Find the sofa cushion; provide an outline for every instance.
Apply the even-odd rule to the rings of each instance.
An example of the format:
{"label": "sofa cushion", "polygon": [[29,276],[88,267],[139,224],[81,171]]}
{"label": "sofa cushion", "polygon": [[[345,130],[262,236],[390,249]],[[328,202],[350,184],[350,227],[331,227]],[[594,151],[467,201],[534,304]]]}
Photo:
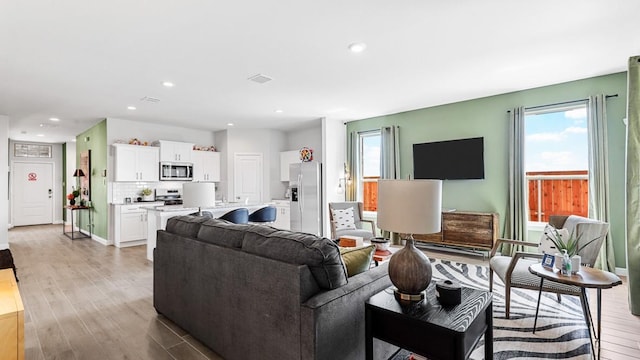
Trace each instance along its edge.
{"label": "sofa cushion", "polygon": [[259,225],[254,225],[248,227],[243,241],[242,250],[249,253],[297,265],[307,265],[319,286],[326,289],[334,289],[347,284],[347,274],[338,247],[333,241],[310,234],[287,231]]}
{"label": "sofa cushion", "polygon": [[209,219],[202,224],[196,238],[202,241],[226,247],[237,248],[241,248],[245,232],[249,226],[245,224],[237,224],[221,219]]}
{"label": "sofa cushion", "polygon": [[367,245],[369,246],[355,247],[340,247],[340,253],[347,270],[348,278],[366,271],[370,268],[372,259],[376,246],[374,245]]}
{"label": "sofa cushion", "polygon": [[197,216],[183,215],[185,216],[176,216],[168,219],[166,226],[166,231],[175,234],[187,237],[195,238],[200,230],[201,224],[208,220],[208,218]]}

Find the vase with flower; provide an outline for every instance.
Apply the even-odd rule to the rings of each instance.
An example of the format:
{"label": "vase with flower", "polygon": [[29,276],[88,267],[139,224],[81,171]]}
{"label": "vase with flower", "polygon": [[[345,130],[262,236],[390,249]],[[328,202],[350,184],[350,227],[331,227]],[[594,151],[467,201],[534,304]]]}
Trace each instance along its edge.
{"label": "vase with flower", "polygon": [[76,200],[75,200],[79,195],[80,197],[80,191],[75,189],[72,192],[67,195],[67,199],[69,200],[69,204],[73,206],[74,205],[76,204]]}

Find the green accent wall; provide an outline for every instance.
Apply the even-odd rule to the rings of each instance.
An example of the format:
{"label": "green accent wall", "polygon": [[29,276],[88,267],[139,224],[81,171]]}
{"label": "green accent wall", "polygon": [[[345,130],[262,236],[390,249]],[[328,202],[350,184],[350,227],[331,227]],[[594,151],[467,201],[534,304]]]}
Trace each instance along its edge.
{"label": "green accent wall", "polygon": [[[80,155],[87,150],[91,150],[91,167],[90,172],[92,213],[94,228],[93,226],[93,235],[104,239],[108,239],[108,213],[107,190],[107,178],[103,176],[103,170],[107,169],[108,150],[107,141],[107,131],[106,119],[76,137],[76,168],[80,165]],[[84,211],[80,211],[79,215],[83,216],[81,223],[83,230],[89,230],[88,214]]]}
{"label": "green accent wall", "polygon": [[[66,160],[67,152],[67,146],[65,142],[62,146],[62,186],[61,193],[62,197],[61,201],[62,204],[67,205],[68,201],[66,197],[67,195],[66,185],[67,181],[67,158]],[[62,211],[62,218],[63,222],[66,222],[67,216],[67,210]]]}
{"label": "green accent wall", "polygon": [[625,242],[625,127],[621,119],[626,118],[627,72],[619,73],[498,95],[351,122],[346,127],[347,132],[377,129],[384,125],[400,125],[400,150],[401,172],[403,179],[413,175],[412,144],[417,143],[483,136],[485,143],[485,180],[451,180],[443,182],[443,207],[469,211],[499,212],[502,232],[504,231],[504,218],[507,206],[508,182],[508,110],[520,106],[530,107],[583,99],[595,94],[618,95],[607,100],[608,133],[611,210],[611,234],[614,244],[616,267],[626,267]]}

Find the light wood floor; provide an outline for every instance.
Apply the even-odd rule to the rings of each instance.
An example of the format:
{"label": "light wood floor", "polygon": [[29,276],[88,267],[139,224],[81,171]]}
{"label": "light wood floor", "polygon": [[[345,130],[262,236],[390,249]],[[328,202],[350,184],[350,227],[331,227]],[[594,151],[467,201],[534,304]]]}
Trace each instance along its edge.
{"label": "light wood floor", "polygon": [[[47,225],[15,228],[9,231],[9,242],[18,271],[19,285],[25,308],[25,359],[222,359],[166,319],[156,314],[152,304],[152,264],[146,260],[146,250],[144,246],[120,249],[110,246],[106,247],[90,239],[71,240],[62,235],[62,226]],[[628,310],[627,287],[627,283],[603,292],[603,327],[602,358],[613,360],[640,359],[640,317],[632,316]],[[429,251],[428,256],[476,264],[486,264],[482,257]]]}

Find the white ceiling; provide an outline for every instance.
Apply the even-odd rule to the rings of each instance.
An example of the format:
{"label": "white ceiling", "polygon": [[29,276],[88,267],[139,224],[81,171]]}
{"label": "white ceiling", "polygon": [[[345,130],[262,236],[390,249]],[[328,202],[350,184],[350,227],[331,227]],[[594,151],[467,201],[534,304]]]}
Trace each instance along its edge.
{"label": "white ceiling", "polygon": [[[622,71],[626,71],[628,57],[640,54],[637,25],[640,8],[639,0],[539,0],[535,1],[477,0],[436,1],[430,0],[299,0],[173,1],[0,0],[0,113],[10,117],[10,138],[23,141],[64,142],[106,117],[213,130],[225,129],[230,121],[238,128],[250,127],[292,129],[322,117],[349,121]],[[366,51],[357,55],[348,51],[347,46],[355,41],[367,43]],[[260,85],[246,79],[257,74],[269,75],[274,80]],[[145,96],[159,98],[158,104],[139,100]],[[174,88],[164,88],[161,83],[166,80],[176,83]],[[61,119],[56,123],[47,120],[52,116]],[[126,110],[129,104],[137,107],[136,111]]]}

